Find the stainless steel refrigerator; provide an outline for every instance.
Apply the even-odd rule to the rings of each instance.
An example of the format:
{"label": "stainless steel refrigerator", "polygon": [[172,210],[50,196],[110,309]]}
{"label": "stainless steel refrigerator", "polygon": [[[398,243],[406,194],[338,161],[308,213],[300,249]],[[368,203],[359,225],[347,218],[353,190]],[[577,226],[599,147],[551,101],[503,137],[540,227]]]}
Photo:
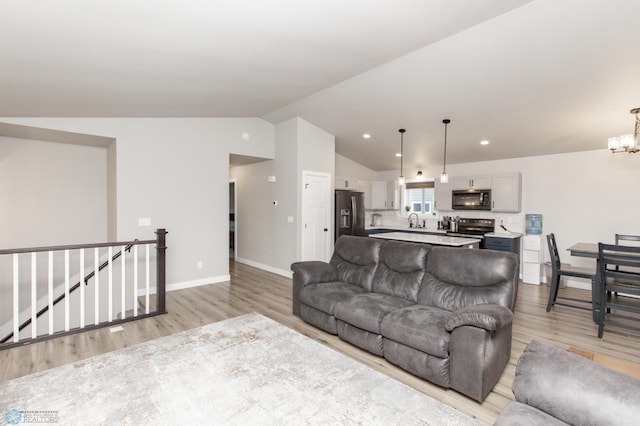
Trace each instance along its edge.
{"label": "stainless steel refrigerator", "polygon": [[335,190],[335,240],[342,235],[348,235],[365,236],[365,220],[364,193],[345,190]]}

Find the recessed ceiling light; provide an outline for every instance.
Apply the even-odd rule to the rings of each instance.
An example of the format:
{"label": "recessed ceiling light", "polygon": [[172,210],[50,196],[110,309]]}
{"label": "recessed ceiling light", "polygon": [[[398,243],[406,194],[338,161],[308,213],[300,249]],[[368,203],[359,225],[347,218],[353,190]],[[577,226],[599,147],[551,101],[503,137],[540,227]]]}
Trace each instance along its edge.
{"label": "recessed ceiling light", "polygon": [[398,157],[402,157],[402,154],[400,153],[396,153],[395,156]]}
{"label": "recessed ceiling light", "polygon": [[370,139],[371,137],[371,135],[367,133],[365,133],[361,136],[365,139]]}
{"label": "recessed ceiling light", "polygon": [[487,145],[491,142],[487,140],[483,140],[479,143],[482,145]]}

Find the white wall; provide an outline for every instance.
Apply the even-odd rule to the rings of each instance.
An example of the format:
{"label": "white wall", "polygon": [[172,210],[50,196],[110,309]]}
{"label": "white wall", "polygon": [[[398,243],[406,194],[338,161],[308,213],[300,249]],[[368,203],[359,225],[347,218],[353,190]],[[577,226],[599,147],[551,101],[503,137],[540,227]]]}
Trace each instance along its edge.
{"label": "white wall", "polygon": [[348,158],[336,153],[335,156],[335,172],[336,176],[353,177],[359,180],[368,181],[372,181],[377,179],[376,172]]}
{"label": "white wall", "polygon": [[[286,276],[291,276],[290,264],[300,258],[301,249],[301,232],[299,223],[301,219],[302,170],[308,170],[334,174],[334,160],[335,142],[333,136],[300,118],[293,118],[277,125],[275,132],[275,159],[258,163],[235,167],[230,171],[230,177],[236,180],[237,196],[236,228],[237,236],[237,260]],[[275,176],[276,182],[267,182],[268,176]],[[288,222],[289,215],[294,218],[293,224]]]}
{"label": "white wall", "polygon": [[0,137],[0,206],[0,223],[2,227],[0,234],[0,249],[106,241],[107,233],[107,152],[105,148],[4,137]]}
{"label": "white wall", "polygon": [[[259,118],[3,118],[0,122],[39,127],[114,138],[117,147],[112,154],[116,157],[115,200],[117,240],[142,239],[153,239],[155,228],[166,228],[169,233],[167,237],[167,284],[175,286],[213,282],[228,279],[228,203],[229,153],[270,158],[274,157],[274,126]],[[152,227],[138,227],[138,218],[151,218]],[[203,269],[197,269],[197,261],[203,261]],[[250,136],[247,141],[241,136],[246,131]]]}

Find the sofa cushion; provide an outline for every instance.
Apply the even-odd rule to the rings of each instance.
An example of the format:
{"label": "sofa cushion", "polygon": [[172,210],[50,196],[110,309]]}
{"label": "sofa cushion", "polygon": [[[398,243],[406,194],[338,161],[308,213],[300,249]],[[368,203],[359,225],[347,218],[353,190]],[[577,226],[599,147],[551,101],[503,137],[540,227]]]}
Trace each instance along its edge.
{"label": "sofa cushion", "polygon": [[358,294],[367,292],[363,288],[341,282],[332,282],[312,284],[306,286],[300,290],[300,298],[301,302],[318,310],[330,315],[334,316],[334,308],[336,303],[349,297]]}
{"label": "sofa cushion", "polygon": [[566,426],[568,424],[528,405],[515,401],[511,401],[501,412],[493,426]]}
{"label": "sofa cushion", "polygon": [[345,235],[340,237],[336,242],[330,263],[337,269],[337,280],[362,287],[368,291],[372,290],[372,282],[379,258],[380,249],[384,242],[378,239],[366,237],[348,236]]}
{"label": "sofa cushion", "polygon": [[358,294],[337,302],[334,309],[334,316],[343,321],[364,330],[374,333],[381,334],[380,328],[383,318],[390,312],[413,304],[413,302],[401,298],[373,293],[368,293],[364,294]]}
{"label": "sofa cushion", "polygon": [[514,310],[517,287],[517,282],[519,258],[513,253],[488,250],[466,249],[443,247],[433,247],[429,254],[427,261],[427,269],[418,298],[418,303],[453,311],[469,306],[481,304],[498,304]]}
{"label": "sofa cushion", "polygon": [[379,263],[374,276],[373,283],[373,292],[393,296],[399,297],[416,302],[421,283],[425,272],[427,255],[431,247],[430,245],[406,242],[392,241],[388,241],[380,248]]}
{"label": "sofa cushion", "polygon": [[518,361],[512,387],[516,400],[527,404],[570,424],[591,425],[624,425],[637,424],[640,417],[640,380],[608,368],[582,357],[551,345],[534,340],[526,347]]}
{"label": "sofa cushion", "polygon": [[439,308],[421,305],[413,305],[390,313],[383,318],[381,329],[382,335],[386,338],[437,357],[444,358],[449,358],[449,348],[450,334],[445,329],[445,324],[451,312]]}

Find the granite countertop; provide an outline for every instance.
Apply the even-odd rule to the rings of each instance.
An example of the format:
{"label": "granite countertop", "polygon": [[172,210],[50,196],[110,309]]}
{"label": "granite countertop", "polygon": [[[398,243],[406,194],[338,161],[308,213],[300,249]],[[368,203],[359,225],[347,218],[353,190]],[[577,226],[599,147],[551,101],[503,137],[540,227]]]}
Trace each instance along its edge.
{"label": "granite countertop", "polygon": [[458,247],[480,243],[480,239],[473,238],[455,237],[440,235],[419,234],[410,232],[391,232],[387,233],[370,234],[370,237],[377,238],[406,241],[438,245]]}

